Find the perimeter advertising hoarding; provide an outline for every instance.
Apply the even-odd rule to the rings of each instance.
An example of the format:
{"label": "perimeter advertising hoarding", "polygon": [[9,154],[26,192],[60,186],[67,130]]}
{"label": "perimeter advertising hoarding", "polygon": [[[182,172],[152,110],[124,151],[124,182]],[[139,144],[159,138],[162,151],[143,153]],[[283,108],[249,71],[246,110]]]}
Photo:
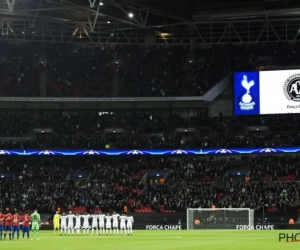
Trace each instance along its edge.
{"label": "perimeter advertising hoarding", "polygon": [[250,72],[236,72],[234,75],[234,113],[237,115],[252,115],[275,114],[300,113],[300,69],[295,70],[262,71]]}

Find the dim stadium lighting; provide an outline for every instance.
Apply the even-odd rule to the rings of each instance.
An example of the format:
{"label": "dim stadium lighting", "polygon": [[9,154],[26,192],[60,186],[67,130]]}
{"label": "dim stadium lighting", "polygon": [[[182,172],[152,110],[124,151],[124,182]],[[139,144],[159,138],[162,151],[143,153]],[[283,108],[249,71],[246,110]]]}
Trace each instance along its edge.
{"label": "dim stadium lighting", "polygon": [[160,35],[164,37],[165,36],[172,36],[172,34],[170,33],[160,33]]}
{"label": "dim stadium lighting", "polygon": [[99,4],[101,6],[105,5],[103,3],[103,2],[100,1]]}
{"label": "dim stadium lighting", "polygon": [[108,24],[110,24],[110,21],[107,21]]}
{"label": "dim stadium lighting", "polygon": [[134,16],[133,13],[129,13],[128,15],[130,19],[131,18]]}
{"label": "dim stadium lighting", "polygon": [[113,32],[110,36],[114,36]]}
{"label": "dim stadium lighting", "polygon": [[22,35],[23,34],[26,32],[22,31]]}

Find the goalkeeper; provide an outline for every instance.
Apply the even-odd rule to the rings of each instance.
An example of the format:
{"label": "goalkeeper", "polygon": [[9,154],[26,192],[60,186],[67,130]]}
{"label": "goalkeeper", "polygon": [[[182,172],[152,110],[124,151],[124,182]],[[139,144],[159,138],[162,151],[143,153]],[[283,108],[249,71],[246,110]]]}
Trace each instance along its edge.
{"label": "goalkeeper", "polygon": [[40,213],[39,215],[37,208],[36,210],[35,208],[34,213],[31,214],[32,228],[31,227],[32,232],[31,236],[32,234],[31,240],[33,240],[33,234],[35,234],[38,241],[39,239],[39,233],[40,217]]}

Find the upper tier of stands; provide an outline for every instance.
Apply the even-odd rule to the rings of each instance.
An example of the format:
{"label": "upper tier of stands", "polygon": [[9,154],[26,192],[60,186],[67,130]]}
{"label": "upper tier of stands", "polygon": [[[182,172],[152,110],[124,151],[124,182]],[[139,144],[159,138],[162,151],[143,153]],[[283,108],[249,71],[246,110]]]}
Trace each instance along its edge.
{"label": "upper tier of stands", "polygon": [[151,113],[118,112],[112,113],[91,111],[79,112],[61,112],[57,111],[41,112],[29,111],[25,112],[0,112],[0,120],[2,128],[0,132],[0,148],[5,149],[102,149],[109,144],[109,148],[138,149],[171,148],[175,149],[186,148],[215,148],[248,147],[300,146],[300,139],[298,129],[298,124],[300,120],[300,115],[257,116],[239,117],[220,116],[210,117],[204,114],[193,117],[186,117],[176,113],[170,114],[157,112]]}
{"label": "upper tier of stands", "polygon": [[293,45],[286,43],[255,44],[238,46],[228,45],[216,45],[209,48],[191,48],[182,46],[160,47],[153,47],[145,48],[134,45],[104,46],[98,46],[63,44],[40,44],[32,43],[20,45],[11,44],[1,41],[0,46],[0,96],[38,96],[43,95],[55,97],[104,97],[117,96],[121,97],[162,96],[202,96],[229,73],[235,70],[254,70],[261,56],[270,58],[275,65],[284,66],[294,64],[299,61],[299,44]]}

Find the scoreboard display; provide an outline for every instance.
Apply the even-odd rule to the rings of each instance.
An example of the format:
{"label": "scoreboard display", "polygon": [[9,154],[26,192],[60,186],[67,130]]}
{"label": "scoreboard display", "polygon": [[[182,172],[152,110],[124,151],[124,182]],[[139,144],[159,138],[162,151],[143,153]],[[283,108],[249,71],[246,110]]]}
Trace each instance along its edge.
{"label": "scoreboard display", "polygon": [[295,70],[287,70],[265,71],[241,72],[234,72],[234,111],[235,115],[254,115],[277,114],[300,113],[300,69]]}

